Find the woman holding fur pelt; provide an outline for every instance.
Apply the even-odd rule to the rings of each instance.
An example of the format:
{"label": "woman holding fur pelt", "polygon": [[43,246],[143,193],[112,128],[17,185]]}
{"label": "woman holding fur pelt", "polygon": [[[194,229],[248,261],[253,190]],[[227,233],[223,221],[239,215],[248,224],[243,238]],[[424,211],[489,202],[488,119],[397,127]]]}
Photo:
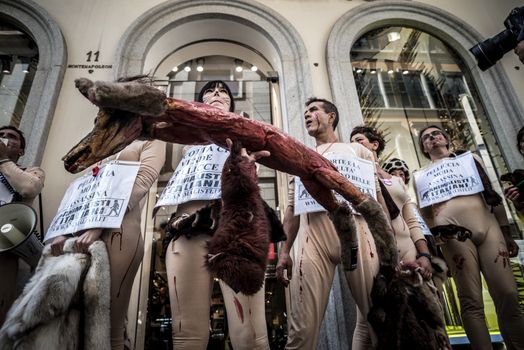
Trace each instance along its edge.
{"label": "woman holding fur pelt", "polygon": [[[150,188],[156,180],[165,161],[165,143],[161,141],[154,141],[135,141],[115,156],[105,159],[103,163],[114,160],[139,162],[139,169],[132,190],[127,208],[120,229],[109,229],[93,228],[79,233],[75,249],[81,252],[87,252],[89,246],[98,239],[103,240],[107,247],[110,265],[111,287],[110,317],[111,321],[111,349],[116,350],[124,350],[125,317],[127,313],[133,282],[144,253],[144,243],[141,231],[141,214],[144,203],[144,199]],[[57,256],[63,254],[64,243],[68,236],[58,236],[51,241],[51,252]],[[93,173],[98,172],[94,167]]]}
{"label": "woman holding fur pelt", "polygon": [[[224,157],[214,157],[218,153],[222,153],[228,151],[215,145],[193,146],[185,148],[185,154],[173,176],[186,176],[190,181],[184,181],[183,194],[178,193],[178,206],[168,225],[166,260],[172,317],[173,349],[206,349],[209,337],[209,315],[213,277],[210,271],[220,264],[226,255],[220,252],[226,249],[229,254],[233,245],[240,247],[240,240],[226,248],[214,245],[213,234],[222,235],[221,228],[233,222],[223,222],[217,229],[221,194],[216,182],[206,184],[194,179],[205,178],[205,174],[187,177],[184,173],[184,166],[190,165],[192,169],[213,169],[217,182],[224,166]],[[238,291],[242,286],[230,286],[222,280],[219,280],[226,308],[230,338],[234,349],[269,349],[265,316],[264,287],[256,284],[251,291],[255,294],[249,296]],[[198,101],[226,111],[234,111],[233,96],[228,86],[222,81],[213,81],[206,84],[200,91]],[[243,162],[254,169],[254,162],[269,152],[260,151],[244,157]],[[202,154],[210,154],[212,159],[222,159],[220,164],[206,161],[208,157]],[[254,263],[255,270],[263,274],[264,268]],[[245,197],[237,201],[248,207]],[[262,260],[265,253],[263,248],[259,248]],[[253,222],[258,222],[259,217],[253,217]],[[220,276],[226,280],[226,275]]]}

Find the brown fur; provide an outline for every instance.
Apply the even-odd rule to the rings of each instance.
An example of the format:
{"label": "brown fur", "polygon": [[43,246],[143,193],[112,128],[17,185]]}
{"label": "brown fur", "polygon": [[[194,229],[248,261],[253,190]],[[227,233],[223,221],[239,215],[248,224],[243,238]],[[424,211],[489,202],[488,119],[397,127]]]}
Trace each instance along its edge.
{"label": "brown fur", "polygon": [[236,292],[241,292],[247,295],[252,295],[259,291],[264,282],[269,242],[269,224],[257,182],[256,169],[255,163],[240,154],[241,145],[237,141],[232,148],[230,157],[226,160],[222,174],[222,206],[218,228],[209,243],[208,266],[211,272],[226,283]]}

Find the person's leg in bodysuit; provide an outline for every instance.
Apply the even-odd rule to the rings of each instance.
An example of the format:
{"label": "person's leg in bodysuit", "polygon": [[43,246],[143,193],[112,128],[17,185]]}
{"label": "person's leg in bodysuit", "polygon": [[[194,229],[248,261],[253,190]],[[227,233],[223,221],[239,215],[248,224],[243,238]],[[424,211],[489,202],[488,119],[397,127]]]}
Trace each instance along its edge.
{"label": "person's leg in bodysuit", "polygon": [[233,349],[238,350],[264,350],[269,349],[269,343],[267,333],[267,328],[265,314],[265,289],[263,286],[256,294],[251,296],[247,296],[241,293],[235,293],[224,281],[219,281],[223,296],[227,314],[229,333]]}
{"label": "person's leg in bodysuit", "polygon": [[464,328],[471,344],[472,348],[482,350],[492,349],[491,342],[485,319],[482,291],[482,286],[480,274],[479,259],[477,248],[473,242],[469,239],[464,242],[460,242],[456,240],[450,240],[441,247],[445,260],[449,267],[456,284]]}
{"label": "person's leg in bodysuit", "polygon": [[357,322],[353,337],[352,349],[356,350],[365,349],[372,349],[377,340],[375,335],[371,327],[367,321],[367,315],[371,307],[370,295],[374,278],[378,272],[379,268],[379,262],[374,240],[370,232],[364,219],[360,216],[355,216],[355,220],[357,228],[359,241],[358,259],[357,268],[352,271],[346,271],[345,275],[347,280],[353,297],[358,307],[357,318]]}
{"label": "person's leg in bodysuit", "polygon": [[[121,231],[111,230],[107,230],[102,234],[102,238],[107,246],[110,264],[111,282],[111,346],[113,350],[124,350],[124,341],[125,319],[127,312],[132,288],[136,273],[142,260],[144,252],[144,242],[140,231],[138,222],[134,221],[130,217],[123,220]],[[140,216],[135,215],[137,219]]]}
{"label": "person's leg in bodysuit", "polygon": [[507,349],[511,350],[516,349],[524,350],[524,317],[520,312],[516,283],[513,275],[508,256],[506,244],[497,222],[493,217],[492,222],[488,229],[485,240],[477,247],[479,255],[481,269],[487,283],[490,294],[494,302],[496,308],[500,330],[506,344]]}
{"label": "person's leg in bodysuit", "polygon": [[[288,308],[288,340],[285,348],[303,350],[316,349],[318,341],[320,330],[333,280],[335,268],[340,260],[340,244],[329,218],[323,213],[309,214],[309,227],[305,222],[305,215],[301,219],[301,228],[297,236],[296,245],[298,242],[296,259],[293,264],[293,272],[289,287],[290,301]],[[326,217],[322,219],[317,217],[322,215]]]}
{"label": "person's leg in bodysuit", "polygon": [[179,350],[181,349],[202,350],[207,348],[209,336],[210,304],[212,292],[212,278],[206,266],[207,241],[211,238],[207,235],[200,235],[188,239],[182,236],[169,244],[166,254],[166,264],[172,317],[173,349]]}

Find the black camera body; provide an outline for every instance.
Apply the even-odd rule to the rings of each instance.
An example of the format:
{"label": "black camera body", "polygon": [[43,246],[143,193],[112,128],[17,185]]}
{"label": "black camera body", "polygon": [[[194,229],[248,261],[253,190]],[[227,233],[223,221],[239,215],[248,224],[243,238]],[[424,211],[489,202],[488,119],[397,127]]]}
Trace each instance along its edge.
{"label": "black camera body", "polygon": [[524,40],[524,6],[513,9],[504,22],[506,29],[492,38],[490,38],[473,46],[470,50],[477,60],[479,68],[484,71],[491,67],[509,51],[514,49],[520,41]]}

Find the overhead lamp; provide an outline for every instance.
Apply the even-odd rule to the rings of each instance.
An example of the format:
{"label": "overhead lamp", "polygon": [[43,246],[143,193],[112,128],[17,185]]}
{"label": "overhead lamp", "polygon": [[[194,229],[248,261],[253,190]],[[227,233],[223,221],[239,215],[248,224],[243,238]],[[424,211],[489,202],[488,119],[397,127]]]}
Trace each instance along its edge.
{"label": "overhead lamp", "polygon": [[239,59],[235,59],[234,61],[235,67],[235,71],[239,73],[243,71],[243,61]]}
{"label": "overhead lamp", "polygon": [[399,40],[401,37],[400,33],[396,31],[392,31],[387,34],[387,37],[389,42],[393,42]]}
{"label": "overhead lamp", "polygon": [[174,66],[171,71],[174,72],[178,72],[179,68],[178,70],[178,66]]}
{"label": "overhead lamp", "polygon": [[252,65],[251,67],[251,71],[256,72],[258,69],[259,68],[255,65]]}
{"label": "overhead lamp", "polygon": [[29,57],[19,57],[20,63],[21,63],[23,67],[22,72],[26,74],[27,74],[30,72],[30,68],[31,60]]}
{"label": "overhead lamp", "polygon": [[406,75],[410,72],[408,70],[404,70],[402,73],[404,75]]}
{"label": "overhead lamp", "polygon": [[358,68],[357,70],[356,68],[356,73],[359,74],[363,72],[364,71],[360,68]]}
{"label": "overhead lamp", "polygon": [[376,74],[376,70],[374,69],[373,69],[369,72],[372,74]]}
{"label": "overhead lamp", "polygon": [[190,72],[191,70],[191,61],[190,61],[186,62],[186,63],[184,67],[184,71],[186,72]]}
{"label": "overhead lamp", "polygon": [[197,66],[196,69],[198,72],[202,72],[204,69],[204,59],[202,58],[198,58],[196,62],[197,62]]}
{"label": "overhead lamp", "polygon": [[12,70],[12,57],[10,56],[4,55],[6,56],[0,56],[0,60],[2,69],[2,73],[9,74],[11,74]]}
{"label": "overhead lamp", "polygon": [[393,74],[394,72],[393,68],[392,70],[391,68],[389,71],[388,69],[388,74]]}

